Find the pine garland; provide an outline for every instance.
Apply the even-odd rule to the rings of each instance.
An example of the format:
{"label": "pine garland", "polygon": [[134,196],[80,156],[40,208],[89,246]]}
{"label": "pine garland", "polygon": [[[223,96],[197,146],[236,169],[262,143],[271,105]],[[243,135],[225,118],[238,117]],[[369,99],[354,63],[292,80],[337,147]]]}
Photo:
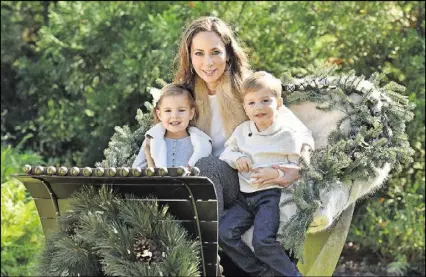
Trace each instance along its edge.
{"label": "pine garland", "polygon": [[199,242],[189,240],[187,232],[168,212],[167,206],[160,207],[156,201],[138,201],[136,196],[127,194],[123,197],[106,185],[97,190],[90,186],[86,186],[74,194],[68,210],[60,219],[59,229],[47,237],[45,247],[42,252],[39,267],[39,273],[44,276],[199,276]]}
{"label": "pine garland", "polygon": [[[299,79],[294,79],[288,74],[283,75],[282,79],[284,96],[288,105],[296,104],[306,101],[317,103],[317,109],[328,110],[339,108],[347,115],[338,122],[338,127],[328,136],[328,146],[313,152],[310,166],[302,169],[302,179],[295,188],[292,201],[296,204],[298,212],[279,230],[278,237],[283,247],[294,253],[296,257],[303,261],[303,250],[306,231],[312,221],[314,212],[323,205],[320,198],[320,191],[327,191],[342,185],[351,185],[353,181],[370,180],[376,176],[376,168],[382,168],[387,162],[396,172],[400,172],[403,164],[411,162],[414,151],[410,148],[404,125],[414,117],[411,111],[415,106],[406,97],[400,94],[406,88],[392,82],[380,88],[379,84],[384,75],[374,74],[367,80],[362,76],[357,77],[353,71],[348,74],[337,77],[330,76],[334,68],[327,68],[314,75]],[[349,124],[349,133],[344,132],[342,124]]]}

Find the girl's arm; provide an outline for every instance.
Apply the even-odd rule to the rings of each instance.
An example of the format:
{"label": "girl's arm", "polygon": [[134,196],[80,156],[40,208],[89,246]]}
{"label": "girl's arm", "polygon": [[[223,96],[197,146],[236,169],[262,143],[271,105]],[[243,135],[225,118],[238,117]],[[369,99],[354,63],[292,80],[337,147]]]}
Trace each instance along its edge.
{"label": "girl's arm", "polygon": [[147,167],[147,161],[145,153],[146,149],[147,139],[146,137],[145,140],[143,142],[139,152],[132,165],[133,168],[138,167]]}

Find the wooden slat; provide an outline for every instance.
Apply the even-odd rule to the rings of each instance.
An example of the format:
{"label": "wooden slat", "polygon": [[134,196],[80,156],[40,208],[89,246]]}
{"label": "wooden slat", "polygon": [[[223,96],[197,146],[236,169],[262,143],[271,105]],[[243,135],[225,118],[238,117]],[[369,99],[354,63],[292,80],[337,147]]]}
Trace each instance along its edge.
{"label": "wooden slat", "polygon": [[[201,231],[202,239],[205,242],[210,242],[212,243],[217,242],[217,222],[213,222],[203,221],[201,222],[200,223],[200,227]],[[194,234],[194,235],[193,239],[197,233],[196,228],[195,221],[181,221],[182,225],[187,229],[189,233]]]}
{"label": "wooden slat", "polygon": [[218,221],[218,216],[217,200],[206,200],[208,201],[202,200],[196,200],[196,205],[199,217],[199,220],[206,221]]}
{"label": "wooden slat", "polygon": [[[139,197],[142,197],[150,195],[154,195],[158,198],[171,199],[189,199],[188,192],[182,185],[178,183],[168,184],[136,184],[123,183],[119,184],[107,184],[110,185],[119,192],[123,194],[133,194]],[[89,185],[99,187],[104,184],[98,183],[93,184],[73,183],[51,183],[52,190],[53,190],[59,199],[65,199],[71,197],[72,193],[79,189],[84,185]]]}
{"label": "wooden slat", "polygon": [[203,248],[204,258],[206,263],[217,263],[218,246],[217,243],[208,243],[210,244],[205,243],[203,244]]}
{"label": "wooden slat", "polygon": [[45,236],[54,231],[57,230],[57,220],[54,218],[48,218],[40,217],[40,219]]}
{"label": "wooden slat", "polygon": [[17,176],[16,178],[22,182],[26,188],[27,190],[33,198],[39,198],[50,199],[50,195],[49,192],[41,180],[27,176]]}
{"label": "wooden slat", "polygon": [[[56,216],[53,202],[51,199],[47,199],[35,198],[34,201],[38,211],[38,213],[40,217],[44,217],[55,218]],[[61,216],[68,208],[68,207],[70,200],[68,199],[59,199],[58,202],[59,209]]]}
{"label": "wooden slat", "polygon": [[53,201],[50,199],[44,199],[36,198],[34,200],[39,216],[42,217],[55,218],[56,216]]}
{"label": "wooden slat", "polygon": [[217,276],[216,273],[217,264],[206,264],[206,276]]}

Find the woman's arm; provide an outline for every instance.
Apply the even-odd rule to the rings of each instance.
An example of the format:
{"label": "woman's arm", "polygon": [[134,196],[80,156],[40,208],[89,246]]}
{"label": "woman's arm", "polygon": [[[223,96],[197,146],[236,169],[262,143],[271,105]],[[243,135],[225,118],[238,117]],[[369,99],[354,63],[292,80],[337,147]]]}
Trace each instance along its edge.
{"label": "woman's arm", "polygon": [[285,175],[282,177],[273,178],[269,179],[265,178],[261,170],[257,172],[252,174],[251,177],[256,179],[256,184],[259,186],[263,186],[271,184],[277,184],[283,187],[286,187],[297,180],[301,177],[299,171],[299,169],[295,168],[290,168],[283,166],[282,167],[277,165],[278,166],[273,166],[274,169],[278,169],[282,171]]}
{"label": "woman's arm", "polygon": [[[256,182],[261,186],[272,184],[277,184],[283,187],[286,187],[292,183],[298,180],[301,176],[299,172],[299,169],[286,166],[287,165],[273,165],[272,168],[281,170],[284,174],[284,176],[275,178],[266,178],[265,174],[261,171],[256,172],[250,176],[256,179]],[[307,144],[303,144],[300,155],[304,160],[309,167],[310,161],[310,156],[312,151],[310,146]]]}

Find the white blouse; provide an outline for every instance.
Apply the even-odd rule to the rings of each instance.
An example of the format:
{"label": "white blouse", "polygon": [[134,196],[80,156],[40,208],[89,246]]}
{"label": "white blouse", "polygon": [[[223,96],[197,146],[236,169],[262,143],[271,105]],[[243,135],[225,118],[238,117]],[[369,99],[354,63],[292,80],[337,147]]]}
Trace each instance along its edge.
{"label": "white blouse", "polygon": [[209,135],[212,140],[212,146],[213,148],[212,153],[214,157],[219,157],[222,152],[224,151],[225,147],[224,145],[226,141],[225,131],[223,121],[221,116],[220,109],[217,97],[217,95],[209,95],[209,101],[211,112],[211,122]]}

